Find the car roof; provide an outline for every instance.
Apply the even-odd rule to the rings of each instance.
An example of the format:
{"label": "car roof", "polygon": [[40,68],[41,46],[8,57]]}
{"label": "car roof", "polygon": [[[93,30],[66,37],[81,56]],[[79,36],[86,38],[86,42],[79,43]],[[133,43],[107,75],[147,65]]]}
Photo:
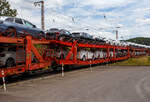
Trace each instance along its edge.
{"label": "car roof", "polygon": [[51,28],[48,30],[60,30],[57,28]]}
{"label": "car roof", "polygon": [[89,33],[83,32],[73,32],[73,34],[87,34]]}
{"label": "car roof", "polygon": [[[15,18],[24,20],[29,22],[29,21],[22,18],[16,17],[7,16],[2,18],[4,18],[4,20],[8,18],[12,18],[15,19]],[[30,23],[31,23],[31,22],[30,21]]]}
{"label": "car roof", "polygon": [[61,29],[59,30],[70,31],[66,29],[65,29]]}

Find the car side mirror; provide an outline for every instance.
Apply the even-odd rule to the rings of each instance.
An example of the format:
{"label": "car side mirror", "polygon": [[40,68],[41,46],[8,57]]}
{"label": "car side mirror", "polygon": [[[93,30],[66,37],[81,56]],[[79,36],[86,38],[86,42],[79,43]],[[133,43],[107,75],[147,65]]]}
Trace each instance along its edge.
{"label": "car side mirror", "polygon": [[33,24],[33,28],[36,28],[35,24],[34,26]]}

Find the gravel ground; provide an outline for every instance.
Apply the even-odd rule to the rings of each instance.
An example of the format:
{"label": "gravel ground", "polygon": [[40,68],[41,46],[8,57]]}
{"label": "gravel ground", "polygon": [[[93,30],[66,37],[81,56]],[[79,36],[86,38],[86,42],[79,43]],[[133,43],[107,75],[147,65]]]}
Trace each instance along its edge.
{"label": "gravel ground", "polygon": [[7,85],[7,92],[3,92],[3,90],[1,87],[0,91],[0,102],[149,102],[150,100],[150,67],[148,66],[95,66],[97,67],[92,67],[92,73],[89,68],[85,69],[76,70],[68,72],[66,72],[64,77],[61,77],[61,73],[57,74],[51,74],[47,76],[43,76],[18,82],[15,82]]}

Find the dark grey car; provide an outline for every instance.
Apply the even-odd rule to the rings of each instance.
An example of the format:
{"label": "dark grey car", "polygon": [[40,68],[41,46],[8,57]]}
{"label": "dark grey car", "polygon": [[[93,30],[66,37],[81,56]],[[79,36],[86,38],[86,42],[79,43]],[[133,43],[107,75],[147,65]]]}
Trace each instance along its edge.
{"label": "dark grey car", "polygon": [[38,28],[33,24],[26,20],[19,18],[12,17],[8,17],[4,20],[0,20],[0,32],[2,32],[4,36],[15,36],[15,33],[10,33],[12,32],[16,32],[16,36],[18,37],[28,35],[28,34],[34,37],[34,38],[38,38],[45,37],[45,34],[43,30]]}
{"label": "dark grey car", "polygon": [[56,39],[61,40],[70,40],[68,39],[73,38],[73,36],[68,30],[55,28],[52,28],[48,30],[46,34],[46,38],[49,39],[51,39],[58,40]]}
{"label": "dark grey car", "polygon": [[95,38],[95,43],[100,44],[106,44],[106,42],[103,38],[99,37],[95,37],[94,40]]}
{"label": "dark grey car", "polygon": [[[94,40],[93,37],[93,36],[87,33],[83,32],[74,32],[72,33],[75,39],[79,41],[77,42],[84,42],[82,43],[90,41],[91,44]],[[92,42],[91,43],[91,41],[92,41]]]}

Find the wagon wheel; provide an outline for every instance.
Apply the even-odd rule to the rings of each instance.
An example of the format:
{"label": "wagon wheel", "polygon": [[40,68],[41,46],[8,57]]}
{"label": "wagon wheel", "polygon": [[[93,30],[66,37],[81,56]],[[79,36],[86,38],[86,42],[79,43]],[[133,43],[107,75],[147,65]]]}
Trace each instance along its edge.
{"label": "wagon wheel", "polygon": [[59,71],[59,67],[57,63],[56,62],[52,62],[50,69],[51,67],[54,73],[55,72]]}

